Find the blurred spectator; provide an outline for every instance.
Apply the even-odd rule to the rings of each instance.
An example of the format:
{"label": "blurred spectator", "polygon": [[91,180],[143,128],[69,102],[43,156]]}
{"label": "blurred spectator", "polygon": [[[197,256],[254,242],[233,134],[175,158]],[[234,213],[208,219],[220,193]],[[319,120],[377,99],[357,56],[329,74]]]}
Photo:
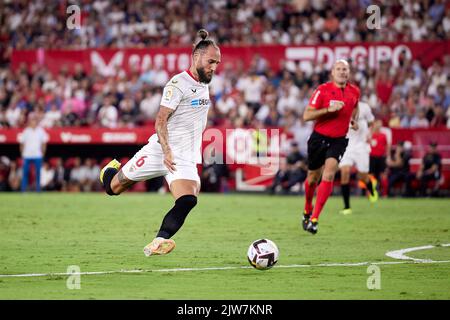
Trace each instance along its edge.
{"label": "blurred spectator", "polygon": [[42,161],[46,151],[46,146],[49,138],[45,130],[38,126],[38,121],[35,116],[30,116],[29,120],[29,124],[25,130],[24,130],[19,138],[21,155],[24,161],[23,166],[23,173],[21,187],[21,191],[23,192],[27,190],[28,182],[28,177],[31,163],[34,164],[36,181],[35,187],[38,192],[41,190],[40,180],[40,176]]}
{"label": "blurred spectator", "polygon": [[161,63],[153,73],[152,80],[152,85],[156,86],[161,88],[165,86],[169,79],[169,76],[166,70],[164,69],[162,64]]}
{"label": "blurred spectator", "polygon": [[299,146],[297,142],[291,142],[291,149],[287,157],[287,162],[290,167],[290,172],[287,187],[291,192],[293,187],[296,186],[300,189],[306,179],[307,175],[307,167],[305,155],[300,152]]}
{"label": "blurred spectator", "polygon": [[40,172],[41,177],[40,182],[41,189],[46,191],[55,190],[54,185],[55,169],[51,167],[49,163],[48,162],[44,162]]}
{"label": "blurred spectator", "polygon": [[437,150],[437,143],[432,142],[429,146],[429,149],[425,155],[422,160],[421,166],[416,175],[417,178],[420,182],[420,196],[427,196],[427,191],[429,181],[434,181],[433,194],[437,194],[439,187],[439,183],[441,176],[441,169],[442,165],[441,160],[441,156]]}
{"label": "blurred spectator", "polygon": [[57,105],[57,104],[52,103],[50,108],[51,109],[46,112],[45,112],[44,116],[40,123],[44,128],[49,128],[59,126],[61,123],[62,114]]}
{"label": "blurred spectator", "polygon": [[17,127],[19,126],[21,121],[20,121],[22,113],[22,111],[15,102],[14,100],[14,96],[13,99],[10,104],[6,111],[5,116],[7,122],[10,127]]}
{"label": "blurred spectator", "polygon": [[411,181],[412,183],[413,176],[410,171],[410,167],[409,160],[411,159],[411,155],[409,151],[405,149],[405,143],[401,141],[396,145],[395,150],[392,151],[387,159],[387,166],[389,170],[388,190],[387,191],[388,196],[393,196],[392,190],[397,183],[404,183],[402,190],[402,195],[408,197],[412,196]]}
{"label": "blurred spectator", "polygon": [[289,189],[288,187],[289,183],[290,167],[286,159],[284,158],[280,158],[280,166],[273,179],[272,184],[268,189],[269,194],[280,194],[278,193],[287,194],[289,193]]}
{"label": "blurred spectator", "polygon": [[16,161],[11,161],[10,166],[8,180],[9,186],[11,191],[19,191],[21,186],[22,174],[22,169],[18,166]]}
{"label": "blurred spectator", "polygon": [[79,171],[75,173],[77,176],[74,176],[74,180],[76,180],[80,185],[80,189],[85,192],[94,191],[98,191],[102,189],[99,183],[100,167],[90,158],[86,158],[83,165],[80,166]]}
{"label": "blurred spectator", "polygon": [[64,179],[65,169],[63,165],[63,162],[61,158],[57,158],[55,159],[54,168],[54,172],[55,172],[53,181],[53,185],[55,190],[65,190],[66,186],[64,185],[66,184]]}
{"label": "blurred spectator", "polygon": [[417,115],[413,115],[413,116],[410,122],[410,127],[413,128],[427,128],[429,127],[429,123],[427,117],[426,119],[426,114],[424,110],[422,109],[418,111]]}
{"label": "blurred spectator", "polygon": [[156,115],[159,109],[159,107],[161,100],[161,95],[160,90],[149,90],[145,92],[145,97],[140,103],[139,109],[143,116],[144,121],[149,120],[154,120],[156,119]]}
{"label": "blurred spectator", "polygon": [[134,127],[137,120],[138,113],[139,111],[135,102],[130,96],[128,93],[121,101],[119,104],[119,121],[120,127]]}
{"label": "blurred spectator", "polygon": [[72,110],[72,106],[69,102],[65,107],[64,111],[62,113],[61,118],[61,122],[62,126],[80,126],[81,124],[81,120],[78,115],[77,113]]}
{"label": "blurred spectator", "polygon": [[202,190],[205,192],[222,192],[227,183],[227,179],[228,179],[230,175],[229,170],[227,165],[218,161],[215,161],[215,159],[221,159],[223,155],[219,154],[215,154],[215,157],[211,157],[211,154],[205,153],[203,161],[201,176],[201,180]]}
{"label": "blurred spectator", "polygon": [[104,103],[98,112],[98,119],[101,126],[109,128],[116,128],[118,125],[118,112],[117,108],[113,105],[113,99],[110,95],[104,98]]}
{"label": "blurred spectator", "polygon": [[435,105],[433,109],[432,108],[433,117],[430,124],[430,127],[435,128],[439,128],[441,129],[446,127],[446,123],[445,114],[444,108],[438,105]]}
{"label": "blurred spectator", "polygon": [[8,191],[9,187],[8,178],[9,174],[9,170],[10,162],[9,158],[5,156],[1,156],[3,157],[0,157],[0,191]]}
{"label": "blurred spectator", "polygon": [[262,95],[266,81],[265,76],[259,76],[256,72],[256,70],[250,70],[248,76],[240,79],[235,87],[244,93],[244,100],[249,108],[253,110],[255,114],[260,108],[262,99]]}
{"label": "blurred spectator", "polygon": [[70,168],[69,177],[67,187],[67,191],[72,192],[77,192],[81,191],[82,183],[84,179],[84,170],[81,165],[81,158],[77,157],[73,159],[73,163],[71,167]]}
{"label": "blurred spectator", "polygon": [[280,158],[280,167],[275,176],[271,185],[268,190],[270,194],[279,194],[277,193],[288,194],[300,191],[302,185],[305,180],[307,175],[307,171],[306,160],[305,156],[300,152],[298,144],[292,141],[288,155],[284,158]]}
{"label": "blurred spectator", "polygon": [[[447,110],[450,105],[450,91],[446,93],[445,85],[442,84],[437,87],[437,91],[435,95],[434,96],[434,103],[441,106],[446,110]],[[446,88],[448,89],[450,90],[450,89],[450,88]]]}

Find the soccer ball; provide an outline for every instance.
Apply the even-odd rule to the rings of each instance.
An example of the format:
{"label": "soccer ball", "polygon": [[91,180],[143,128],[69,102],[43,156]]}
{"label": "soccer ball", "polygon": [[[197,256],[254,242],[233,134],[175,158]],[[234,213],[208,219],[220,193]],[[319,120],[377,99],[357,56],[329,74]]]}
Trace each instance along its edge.
{"label": "soccer ball", "polygon": [[260,239],[255,241],[249,246],[247,254],[248,260],[251,265],[255,268],[259,270],[264,270],[272,268],[277,262],[279,256],[279,252],[278,248],[274,242],[268,239]]}

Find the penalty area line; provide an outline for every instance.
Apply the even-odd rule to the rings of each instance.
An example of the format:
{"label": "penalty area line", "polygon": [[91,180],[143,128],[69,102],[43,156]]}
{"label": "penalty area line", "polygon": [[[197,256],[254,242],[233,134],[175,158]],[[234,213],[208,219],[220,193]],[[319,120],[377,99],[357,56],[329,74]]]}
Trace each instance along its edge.
{"label": "penalty area line", "polygon": [[[253,269],[253,266],[230,266],[228,267],[214,267],[192,268],[180,268],[158,269],[153,269],[145,270],[143,269],[129,270],[104,271],[69,273],[40,273],[18,274],[0,274],[0,278],[29,277],[53,277],[60,276],[93,275],[124,274],[152,273],[185,272],[208,271],[234,270],[247,269]],[[387,265],[410,264],[425,264],[446,263],[450,263],[450,260],[438,261],[425,260],[419,261],[411,261],[390,261],[368,262],[346,263],[333,263],[311,264],[302,264],[282,265],[274,266],[273,269],[292,268],[302,268],[325,267],[354,267],[374,265]]]}

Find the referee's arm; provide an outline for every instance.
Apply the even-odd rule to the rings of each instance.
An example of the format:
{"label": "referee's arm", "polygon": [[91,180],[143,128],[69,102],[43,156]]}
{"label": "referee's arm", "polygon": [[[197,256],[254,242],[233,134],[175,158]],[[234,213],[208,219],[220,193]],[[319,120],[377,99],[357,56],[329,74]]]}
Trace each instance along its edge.
{"label": "referee's arm", "polygon": [[320,117],[329,113],[339,111],[343,106],[343,104],[333,104],[326,108],[322,108],[318,109],[310,105],[307,106],[303,114],[303,117],[304,121],[310,121],[315,120]]}
{"label": "referee's arm", "polygon": [[326,108],[317,109],[313,107],[310,105],[308,105],[305,110],[303,114],[303,120],[306,121],[310,121],[315,120],[320,117],[328,113],[328,109]]}

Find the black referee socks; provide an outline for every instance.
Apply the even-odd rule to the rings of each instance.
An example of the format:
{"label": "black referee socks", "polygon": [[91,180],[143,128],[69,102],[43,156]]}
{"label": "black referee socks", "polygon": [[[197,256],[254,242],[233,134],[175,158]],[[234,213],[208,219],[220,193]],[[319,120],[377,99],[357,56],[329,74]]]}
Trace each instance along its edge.
{"label": "black referee socks", "polygon": [[161,237],[167,239],[171,238],[181,227],[190,211],[194,208],[197,203],[197,197],[193,195],[184,195],[179,198],[175,201],[175,205],[166,215],[163,220],[162,224],[158,233],[156,237]]}

